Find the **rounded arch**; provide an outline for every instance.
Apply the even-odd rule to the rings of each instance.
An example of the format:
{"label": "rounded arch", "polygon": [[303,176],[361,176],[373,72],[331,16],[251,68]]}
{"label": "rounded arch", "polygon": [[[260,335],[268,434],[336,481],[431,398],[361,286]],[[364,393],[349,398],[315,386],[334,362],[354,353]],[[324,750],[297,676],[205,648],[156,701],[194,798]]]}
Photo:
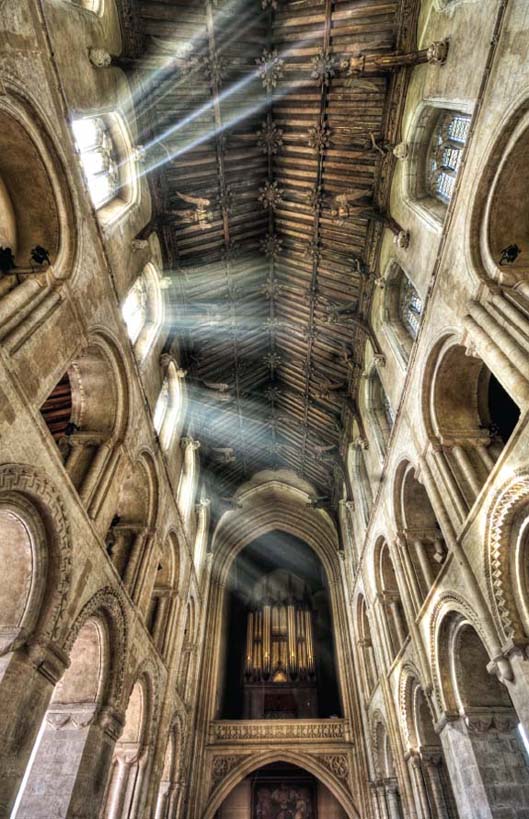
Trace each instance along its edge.
{"label": "rounded arch", "polygon": [[12,509],[28,527],[30,560],[25,567],[31,573],[31,588],[25,602],[25,611],[19,625],[21,629],[18,635],[8,636],[2,650],[12,650],[25,640],[40,637],[56,640],[61,634],[65,620],[66,603],[71,581],[71,545],[69,525],[61,499],[55,487],[38,471],[27,465],[19,464],[5,464],[0,467],[0,508],[7,510]]}
{"label": "rounded arch", "polygon": [[[89,334],[88,349],[93,345],[99,351],[106,361],[112,378],[112,383],[105,386],[112,388],[113,425],[112,432],[114,440],[120,442],[124,440],[129,425],[130,399],[130,388],[126,371],[123,363],[125,358],[117,339],[106,330],[98,327],[92,327]],[[104,401],[105,395],[100,392],[98,397],[100,401]],[[103,391],[105,385],[99,385]]]}
{"label": "rounded arch", "polygon": [[485,541],[485,562],[490,595],[493,605],[493,612],[496,625],[503,638],[511,640],[516,644],[527,645],[529,632],[529,621],[527,561],[528,551],[527,521],[529,517],[529,473],[522,472],[511,478],[496,494],[489,513]]}
{"label": "rounded arch", "polygon": [[79,613],[65,640],[64,650],[69,654],[81,630],[88,621],[96,618],[105,626],[109,648],[106,660],[107,666],[104,670],[104,674],[106,681],[106,688],[103,699],[116,705],[122,704],[123,696],[125,669],[128,651],[128,624],[123,603],[115,590],[110,587],[104,587],[97,591],[85,604]]}
{"label": "rounded arch", "polygon": [[[471,253],[473,266],[481,278],[495,280],[507,286],[511,286],[527,277],[525,259],[529,249],[523,217],[526,187],[529,171],[526,157],[529,137],[529,98],[525,89],[510,105],[491,138],[488,156],[473,199],[475,203],[469,224],[470,235],[467,243]],[[517,244],[522,253],[520,258],[505,266],[499,264],[504,248]]]}
{"label": "rounded arch", "polygon": [[322,782],[331,792],[351,819],[360,819],[360,813],[353,800],[348,788],[347,777],[340,779],[319,759],[312,755],[294,751],[283,750],[279,752],[275,750],[267,750],[258,753],[246,755],[215,788],[204,811],[202,819],[213,819],[224,800],[233,789],[237,785],[246,777],[263,766],[280,762],[289,763],[302,768]]}
{"label": "rounded arch", "polygon": [[53,269],[50,274],[54,280],[69,277],[74,267],[75,242],[74,211],[67,174],[51,136],[54,131],[47,127],[45,117],[35,102],[29,100],[20,85],[11,78],[5,77],[6,93],[0,97],[0,198],[2,217],[0,221],[0,245],[12,248],[19,273],[31,270],[30,256],[33,246],[40,245],[48,251]]}
{"label": "rounded arch", "polygon": [[439,717],[444,711],[453,714],[458,713],[457,704],[449,686],[450,681],[445,670],[450,667],[450,654],[448,637],[453,620],[464,621],[474,628],[490,657],[494,654],[490,649],[491,635],[488,635],[474,609],[464,597],[453,592],[448,592],[440,597],[431,615],[429,628],[430,638],[430,666],[432,671],[433,696]]}
{"label": "rounded arch", "polygon": [[373,763],[376,779],[378,780],[390,778],[395,776],[393,757],[388,730],[387,731],[386,719],[380,710],[377,710],[372,714],[370,731],[372,752],[373,756]]}

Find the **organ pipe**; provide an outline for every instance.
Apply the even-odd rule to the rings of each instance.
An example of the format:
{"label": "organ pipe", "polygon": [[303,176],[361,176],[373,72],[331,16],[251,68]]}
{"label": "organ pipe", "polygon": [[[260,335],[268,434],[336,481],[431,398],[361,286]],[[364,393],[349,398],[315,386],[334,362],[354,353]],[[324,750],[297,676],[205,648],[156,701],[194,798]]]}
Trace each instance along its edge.
{"label": "organ pipe", "polygon": [[247,628],[246,667],[245,671],[247,679],[256,682],[276,681],[281,682],[313,678],[315,674],[314,650],[312,624],[312,613],[305,602],[289,600],[287,604],[268,602],[248,613]]}

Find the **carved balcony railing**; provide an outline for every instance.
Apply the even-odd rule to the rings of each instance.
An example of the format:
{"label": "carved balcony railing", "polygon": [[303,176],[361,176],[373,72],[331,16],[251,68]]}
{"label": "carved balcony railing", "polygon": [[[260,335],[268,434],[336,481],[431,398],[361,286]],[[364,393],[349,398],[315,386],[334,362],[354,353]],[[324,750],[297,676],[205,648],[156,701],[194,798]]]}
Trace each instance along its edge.
{"label": "carved balcony railing", "polygon": [[210,723],[209,736],[209,744],[239,744],[244,743],[253,744],[286,742],[294,744],[311,742],[316,743],[322,743],[349,742],[350,733],[347,721],[343,719],[331,718],[329,719],[301,719],[271,720],[215,721]]}

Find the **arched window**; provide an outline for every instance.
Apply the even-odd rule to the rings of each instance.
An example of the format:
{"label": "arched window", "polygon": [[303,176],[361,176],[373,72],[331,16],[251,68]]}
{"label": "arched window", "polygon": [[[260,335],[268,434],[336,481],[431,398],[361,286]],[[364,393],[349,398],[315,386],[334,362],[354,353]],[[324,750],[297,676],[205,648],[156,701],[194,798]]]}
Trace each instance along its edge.
{"label": "arched window", "polygon": [[394,413],[391,404],[383,386],[376,367],[373,367],[369,375],[368,386],[368,406],[376,441],[379,448],[380,456],[385,457],[387,445],[394,422]]}
{"label": "arched window", "polygon": [[162,385],[155,407],[153,417],[153,422],[155,430],[158,435],[162,449],[167,450],[171,444],[173,439],[179,418],[182,405],[182,392],[180,384],[180,375],[176,368],[174,362],[170,362],[167,369],[167,374],[164,379]]}
{"label": "arched window", "polygon": [[72,127],[77,148],[80,154],[83,172],[93,204],[96,209],[100,208],[116,196],[120,187],[119,160],[116,148],[108,126],[104,118],[99,117],[85,117],[73,120]]}
{"label": "arched window", "polygon": [[470,126],[470,116],[454,111],[444,111],[439,114],[433,131],[427,156],[426,180],[430,194],[447,205],[451,199],[461,161],[462,153],[467,140]]}
{"label": "arched window", "polygon": [[148,264],[144,270],[136,280],[130,289],[122,305],[122,313],[130,340],[133,346],[138,361],[144,361],[157,339],[163,321],[163,298],[158,271],[152,264]]}
{"label": "arched window", "polygon": [[408,363],[410,353],[419,329],[423,308],[422,301],[410,278],[397,263],[392,263],[386,275],[385,280],[383,311],[383,327],[392,348],[401,366],[405,369]]}
{"label": "arched window", "polygon": [[84,176],[93,206],[105,222],[110,221],[122,212],[124,207],[130,206],[137,199],[137,182],[134,156],[130,139],[123,118],[114,112],[95,116],[80,117],[73,120],[71,125]]}
{"label": "arched window", "polygon": [[422,311],[422,302],[414,286],[406,274],[402,273],[400,280],[399,291],[399,316],[410,337],[414,340],[417,336],[419,328]]}

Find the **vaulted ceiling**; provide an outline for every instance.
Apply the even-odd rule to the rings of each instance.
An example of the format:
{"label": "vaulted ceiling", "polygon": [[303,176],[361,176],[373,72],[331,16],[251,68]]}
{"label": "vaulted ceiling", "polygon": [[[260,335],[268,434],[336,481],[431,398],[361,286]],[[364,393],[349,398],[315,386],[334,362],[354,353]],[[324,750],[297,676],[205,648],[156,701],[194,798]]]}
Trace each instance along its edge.
{"label": "vaulted ceiling", "polygon": [[382,54],[413,47],[417,3],[400,0],[135,0],[126,19],[128,38],[123,62],[135,83],[136,111],[155,202],[154,226],[161,236],[174,282],[170,319],[180,337],[190,386],[192,433],[200,438],[203,468],[213,494],[229,499],[238,485],[260,469],[288,467],[314,483],[320,496],[335,500],[343,485],[343,444],[355,406],[355,395],[368,328],[366,321],[386,209],[393,158],[387,147],[398,141],[399,116],[408,69],[359,77],[348,72],[347,59],[360,53]]}

